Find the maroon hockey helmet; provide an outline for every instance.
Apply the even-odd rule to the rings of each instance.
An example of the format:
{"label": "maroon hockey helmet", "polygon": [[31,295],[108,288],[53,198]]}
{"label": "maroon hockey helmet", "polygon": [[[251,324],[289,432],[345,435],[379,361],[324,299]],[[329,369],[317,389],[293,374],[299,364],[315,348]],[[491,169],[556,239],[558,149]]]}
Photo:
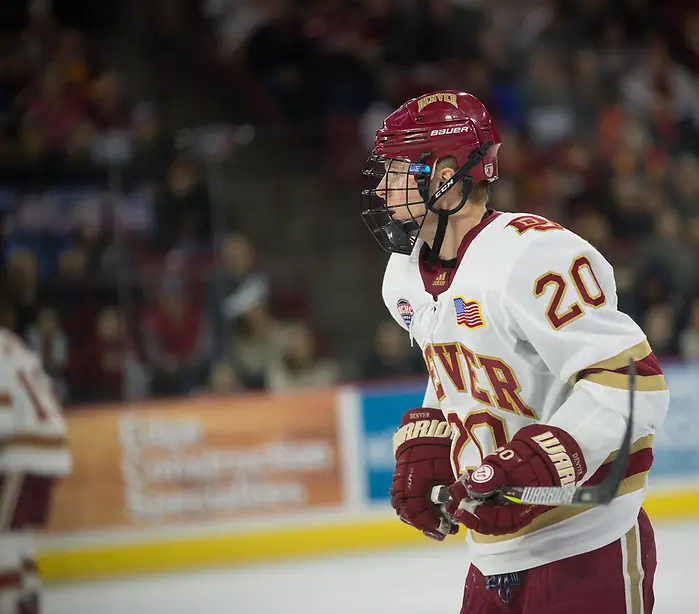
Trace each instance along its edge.
{"label": "maroon hockey helmet", "polygon": [[[467,93],[448,90],[429,94],[409,100],[388,116],[376,134],[374,148],[366,163],[363,173],[373,184],[362,192],[362,217],[372,233],[384,249],[389,252],[410,253],[428,210],[440,216],[432,252],[438,255],[444,235],[448,217],[462,209],[474,185],[481,181],[492,182],[498,178],[498,166],[497,155],[500,144],[499,134],[487,109],[477,98]],[[415,176],[420,200],[410,195],[408,188],[394,188],[406,191],[405,203],[398,206],[424,205],[424,213],[405,222],[400,222],[392,218],[393,205],[390,210],[383,195],[394,187],[377,191],[379,180],[390,173],[401,173]],[[446,156],[452,156],[457,160],[458,168],[452,178],[441,186],[431,197],[428,193],[428,185],[437,161]],[[460,203],[451,209],[436,208],[436,201],[458,182],[463,184],[463,195]]]}

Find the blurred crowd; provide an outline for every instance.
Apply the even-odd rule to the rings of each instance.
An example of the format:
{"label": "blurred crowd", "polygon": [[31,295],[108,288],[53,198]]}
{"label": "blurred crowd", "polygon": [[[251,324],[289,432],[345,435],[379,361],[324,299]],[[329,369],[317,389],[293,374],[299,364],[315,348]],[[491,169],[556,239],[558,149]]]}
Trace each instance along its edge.
{"label": "blurred crowd", "polygon": [[499,210],[534,212],[562,222],[595,244],[617,268],[619,304],[644,327],[657,354],[664,357],[699,358],[699,278],[695,264],[699,255],[699,7],[692,1],[670,0],[659,5],[649,0],[405,0],[273,2],[210,0],[204,6],[218,34],[221,61],[245,64],[263,86],[248,89],[271,119],[283,121],[308,148],[318,148],[329,163],[327,171],[349,185],[356,179],[358,160],[372,146],[373,136],[384,117],[407,98],[443,88],[465,90],[479,97],[494,115],[502,137],[500,179],[494,187],[492,205]]}
{"label": "blurred crowd", "polygon": [[[501,178],[493,189],[492,206],[500,210],[534,212],[564,223],[597,246],[616,267],[620,306],[642,324],[656,353],[663,358],[699,359],[699,66],[699,10],[692,1],[668,0],[661,6],[645,0],[204,0],[192,1],[216,43],[210,62],[234,68],[236,95],[247,102],[250,122],[278,126],[292,146],[316,154],[335,190],[357,191],[363,159],[384,116],[407,98],[447,87],[472,92],[492,111],[501,131]],[[66,402],[73,403],[329,385],[348,379],[382,379],[423,375],[421,358],[392,319],[379,322],[366,356],[349,364],[316,328],[299,298],[281,295],[257,246],[229,198],[222,212],[205,165],[174,126],[164,126],[157,106],[130,90],[121,71],[98,60],[99,40],[59,22],[48,0],[29,2],[24,29],[0,35],[0,214],[2,221],[0,324],[16,330],[40,353]]]}
{"label": "blurred crowd", "polygon": [[327,384],[337,381],[336,364],[317,358],[312,330],[301,321],[279,323],[272,312],[269,283],[250,239],[235,227],[232,215],[224,215],[224,233],[213,237],[211,190],[192,148],[162,127],[154,104],[130,100],[118,70],[91,62],[97,44],[82,32],[60,26],[48,2],[35,2],[23,31],[0,38],[0,213],[2,217],[2,276],[0,280],[0,324],[18,332],[41,355],[65,402],[73,404],[208,392],[227,393],[239,390]]}

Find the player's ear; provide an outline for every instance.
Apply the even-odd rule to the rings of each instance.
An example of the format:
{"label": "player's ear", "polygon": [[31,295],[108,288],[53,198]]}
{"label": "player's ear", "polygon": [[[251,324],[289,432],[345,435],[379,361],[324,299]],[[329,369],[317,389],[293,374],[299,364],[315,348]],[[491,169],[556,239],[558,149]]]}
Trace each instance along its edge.
{"label": "player's ear", "polygon": [[451,168],[447,167],[442,167],[444,168],[439,169],[437,174],[440,185],[441,185],[447,181],[455,174],[455,170]]}

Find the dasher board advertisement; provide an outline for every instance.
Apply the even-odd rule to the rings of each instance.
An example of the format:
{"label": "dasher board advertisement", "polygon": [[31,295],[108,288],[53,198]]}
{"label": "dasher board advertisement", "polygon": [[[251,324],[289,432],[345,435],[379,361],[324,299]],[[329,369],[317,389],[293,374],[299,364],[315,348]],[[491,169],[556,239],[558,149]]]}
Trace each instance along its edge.
{"label": "dasher board advertisement", "polygon": [[74,532],[133,528],[227,521],[341,506],[343,502],[344,479],[339,456],[339,439],[336,394],[330,390],[270,396],[253,395],[220,399],[192,399],[144,403],[130,407],[84,410],[67,413],[70,443],[75,465],[73,474],[58,485],[52,512],[51,529],[55,532]]}

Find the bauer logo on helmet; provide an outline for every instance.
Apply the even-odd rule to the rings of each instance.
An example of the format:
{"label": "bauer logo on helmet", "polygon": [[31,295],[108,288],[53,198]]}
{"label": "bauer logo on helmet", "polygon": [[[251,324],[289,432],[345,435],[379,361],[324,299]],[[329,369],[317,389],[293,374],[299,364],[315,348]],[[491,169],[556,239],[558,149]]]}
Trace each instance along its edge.
{"label": "bauer logo on helmet", "polygon": [[469,126],[459,126],[455,127],[437,129],[430,131],[430,136],[439,136],[451,134],[458,134],[464,132],[468,132],[470,128]]}

